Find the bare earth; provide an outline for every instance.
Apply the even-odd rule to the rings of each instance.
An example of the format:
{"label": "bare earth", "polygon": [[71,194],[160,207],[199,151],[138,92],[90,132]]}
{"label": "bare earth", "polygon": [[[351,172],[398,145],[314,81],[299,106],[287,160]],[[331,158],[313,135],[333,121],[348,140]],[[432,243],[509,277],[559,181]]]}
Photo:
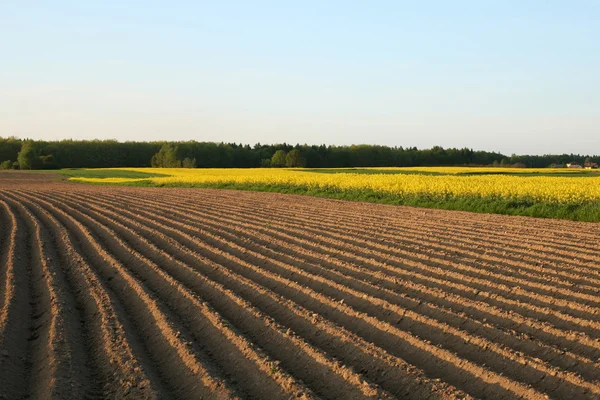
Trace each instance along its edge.
{"label": "bare earth", "polygon": [[163,189],[92,186],[60,182],[51,174],[0,173],[0,399],[41,398],[151,398],[360,399],[365,398],[600,399],[600,224],[478,214],[347,202],[289,195],[202,189]]}

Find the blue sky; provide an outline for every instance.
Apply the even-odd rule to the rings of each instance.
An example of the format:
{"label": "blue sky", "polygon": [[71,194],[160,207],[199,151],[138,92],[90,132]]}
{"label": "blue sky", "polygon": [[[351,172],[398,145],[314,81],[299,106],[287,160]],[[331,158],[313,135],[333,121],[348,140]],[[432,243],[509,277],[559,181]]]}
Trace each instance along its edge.
{"label": "blue sky", "polygon": [[352,144],[359,143],[428,147],[436,145],[536,154],[563,152],[600,153],[600,3],[596,1],[250,1],[0,1],[0,136],[43,138],[113,138],[121,140],[185,140],[266,143]]}

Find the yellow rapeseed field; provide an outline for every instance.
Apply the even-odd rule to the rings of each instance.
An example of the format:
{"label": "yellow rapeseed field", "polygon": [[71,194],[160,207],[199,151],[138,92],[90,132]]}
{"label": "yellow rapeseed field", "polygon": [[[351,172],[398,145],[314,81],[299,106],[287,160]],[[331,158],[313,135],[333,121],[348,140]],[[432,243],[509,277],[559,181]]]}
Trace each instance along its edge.
{"label": "yellow rapeseed field", "polygon": [[[593,201],[600,201],[600,174],[589,176],[546,176],[553,173],[565,174],[576,171],[541,169],[526,169],[522,170],[491,168],[431,167],[427,168],[378,168],[370,173],[354,173],[348,170],[331,173],[322,173],[304,169],[175,169],[153,168],[122,168],[122,170],[169,175],[164,177],[136,178],[71,178],[75,180],[89,182],[124,183],[149,180],[155,185],[207,186],[228,185],[295,187],[320,190],[333,193],[364,190],[402,197],[416,196],[436,200],[451,198],[474,197],[490,199],[521,200],[555,204],[581,204]],[[411,172],[409,174],[390,174],[394,170]],[[388,173],[379,174],[376,170],[384,170]],[[465,173],[475,173],[475,175],[460,175]],[[503,171],[512,175],[498,174]],[[544,176],[535,176],[541,172]],[[444,175],[430,175],[436,173]]]}

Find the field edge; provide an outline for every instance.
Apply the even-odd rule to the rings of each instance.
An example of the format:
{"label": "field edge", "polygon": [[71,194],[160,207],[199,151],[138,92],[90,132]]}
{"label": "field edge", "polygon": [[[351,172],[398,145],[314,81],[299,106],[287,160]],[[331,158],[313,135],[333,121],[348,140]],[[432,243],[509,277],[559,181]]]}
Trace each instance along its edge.
{"label": "field edge", "polygon": [[198,188],[224,189],[301,195],[351,201],[416,207],[493,214],[524,216],[539,218],[561,219],[584,222],[600,222],[600,202],[596,201],[580,204],[570,204],[564,205],[548,203],[541,203],[526,199],[493,199],[482,197],[461,197],[457,198],[449,197],[441,199],[425,196],[409,196],[401,197],[388,193],[371,190],[335,190],[302,186],[272,185],[256,185],[227,182],[223,183],[165,183],[155,182],[150,179],[143,179],[125,182],[94,182],[69,178],[69,182],[98,185],[108,185],[146,187]]}

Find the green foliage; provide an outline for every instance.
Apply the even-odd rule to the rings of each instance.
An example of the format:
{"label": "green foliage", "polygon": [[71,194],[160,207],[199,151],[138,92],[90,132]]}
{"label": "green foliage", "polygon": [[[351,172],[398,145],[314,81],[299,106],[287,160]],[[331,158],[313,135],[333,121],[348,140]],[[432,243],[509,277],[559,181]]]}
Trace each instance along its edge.
{"label": "green foliage", "polygon": [[155,168],[179,168],[182,166],[182,162],[177,158],[178,147],[176,145],[175,147],[169,144],[164,144],[159,151],[151,159],[151,166]]}
{"label": "green foliage", "polygon": [[7,160],[0,163],[0,170],[7,170],[12,169],[13,163],[12,161],[8,160]]}
{"label": "green foliage", "polygon": [[20,169],[24,170],[28,170],[35,169],[39,166],[39,161],[35,146],[33,141],[28,141],[23,143],[21,150],[18,154],[17,158],[19,165]]}
{"label": "green foliage", "polygon": [[193,158],[192,159],[187,157],[182,161],[182,167],[185,168],[196,168],[196,160],[197,159]]}
{"label": "green foliage", "polygon": [[159,151],[151,159],[151,166],[155,168],[197,168],[197,163],[195,158],[185,157],[182,161],[178,156],[180,151],[178,146],[174,146],[170,144],[164,144]]}
{"label": "green foliage", "polygon": [[39,168],[42,169],[58,169],[54,156],[50,154],[51,155],[39,156]]}
{"label": "green foliage", "polygon": [[298,149],[294,149],[287,153],[285,160],[285,163],[286,167],[290,167],[291,168],[295,167],[302,168],[306,166],[306,161],[305,159],[301,157],[300,151]]}
{"label": "green foliage", "polygon": [[304,160],[306,167],[317,168],[441,166],[453,166],[475,165],[484,166],[493,164],[511,166],[520,165],[528,167],[542,168],[552,164],[563,164],[574,161],[584,165],[585,159],[598,160],[600,156],[570,154],[552,155],[518,155],[506,156],[495,152],[477,151],[467,148],[443,148],[437,145],[431,149],[418,149],[414,147],[393,147],[370,145],[339,146],[287,144],[263,145],[257,143],[253,146],[233,143],[216,143],[191,141],[183,142],[120,142],[113,140],[105,140],[77,141],[73,140],[51,141],[39,141],[23,140],[12,138],[0,138],[0,162],[18,159],[18,154],[26,143],[33,143],[37,160],[23,164],[32,168],[51,168],[51,164],[38,158],[53,155],[55,168],[147,167],[151,165],[151,159],[166,145],[177,149],[175,159],[182,162],[187,158],[196,160],[196,168],[251,168],[271,166],[271,160],[278,151],[285,153],[283,160],[277,155],[277,166],[282,167],[288,165],[302,166],[302,162],[287,161],[287,155],[297,150],[298,159]]}
{"label": "green foliage", "polygon": [[286,152],[283,150],[277,150],[271,159],[271,164],[270,162],[271,167],[284,167],[286,164]]}
{"label": "green foliage", "polygon": [[12,160],[16,160],[18,156],[18,152],[20,151],[22,144],[21,140],[17,139],[13,137],[5,138],[0,138],[0,161]]}
{"label": "green foliage", "polygon": [[[148,167],[151,156],[159,150],[163,143],[133,142],[119,142],[112,140],[102,140],[82,141],[66,140],[49,142],[43,141],[23,140],[12,138],[0,138],[0,161],[18,159],[18,154],[25,143],[33,143],[38,160],[34,161],[34,168],[76,168],[87,167],[91,168],[108,167]],[[38,157],[52,155],[54,159],[53,166],[48,163],[44,164]]]}

